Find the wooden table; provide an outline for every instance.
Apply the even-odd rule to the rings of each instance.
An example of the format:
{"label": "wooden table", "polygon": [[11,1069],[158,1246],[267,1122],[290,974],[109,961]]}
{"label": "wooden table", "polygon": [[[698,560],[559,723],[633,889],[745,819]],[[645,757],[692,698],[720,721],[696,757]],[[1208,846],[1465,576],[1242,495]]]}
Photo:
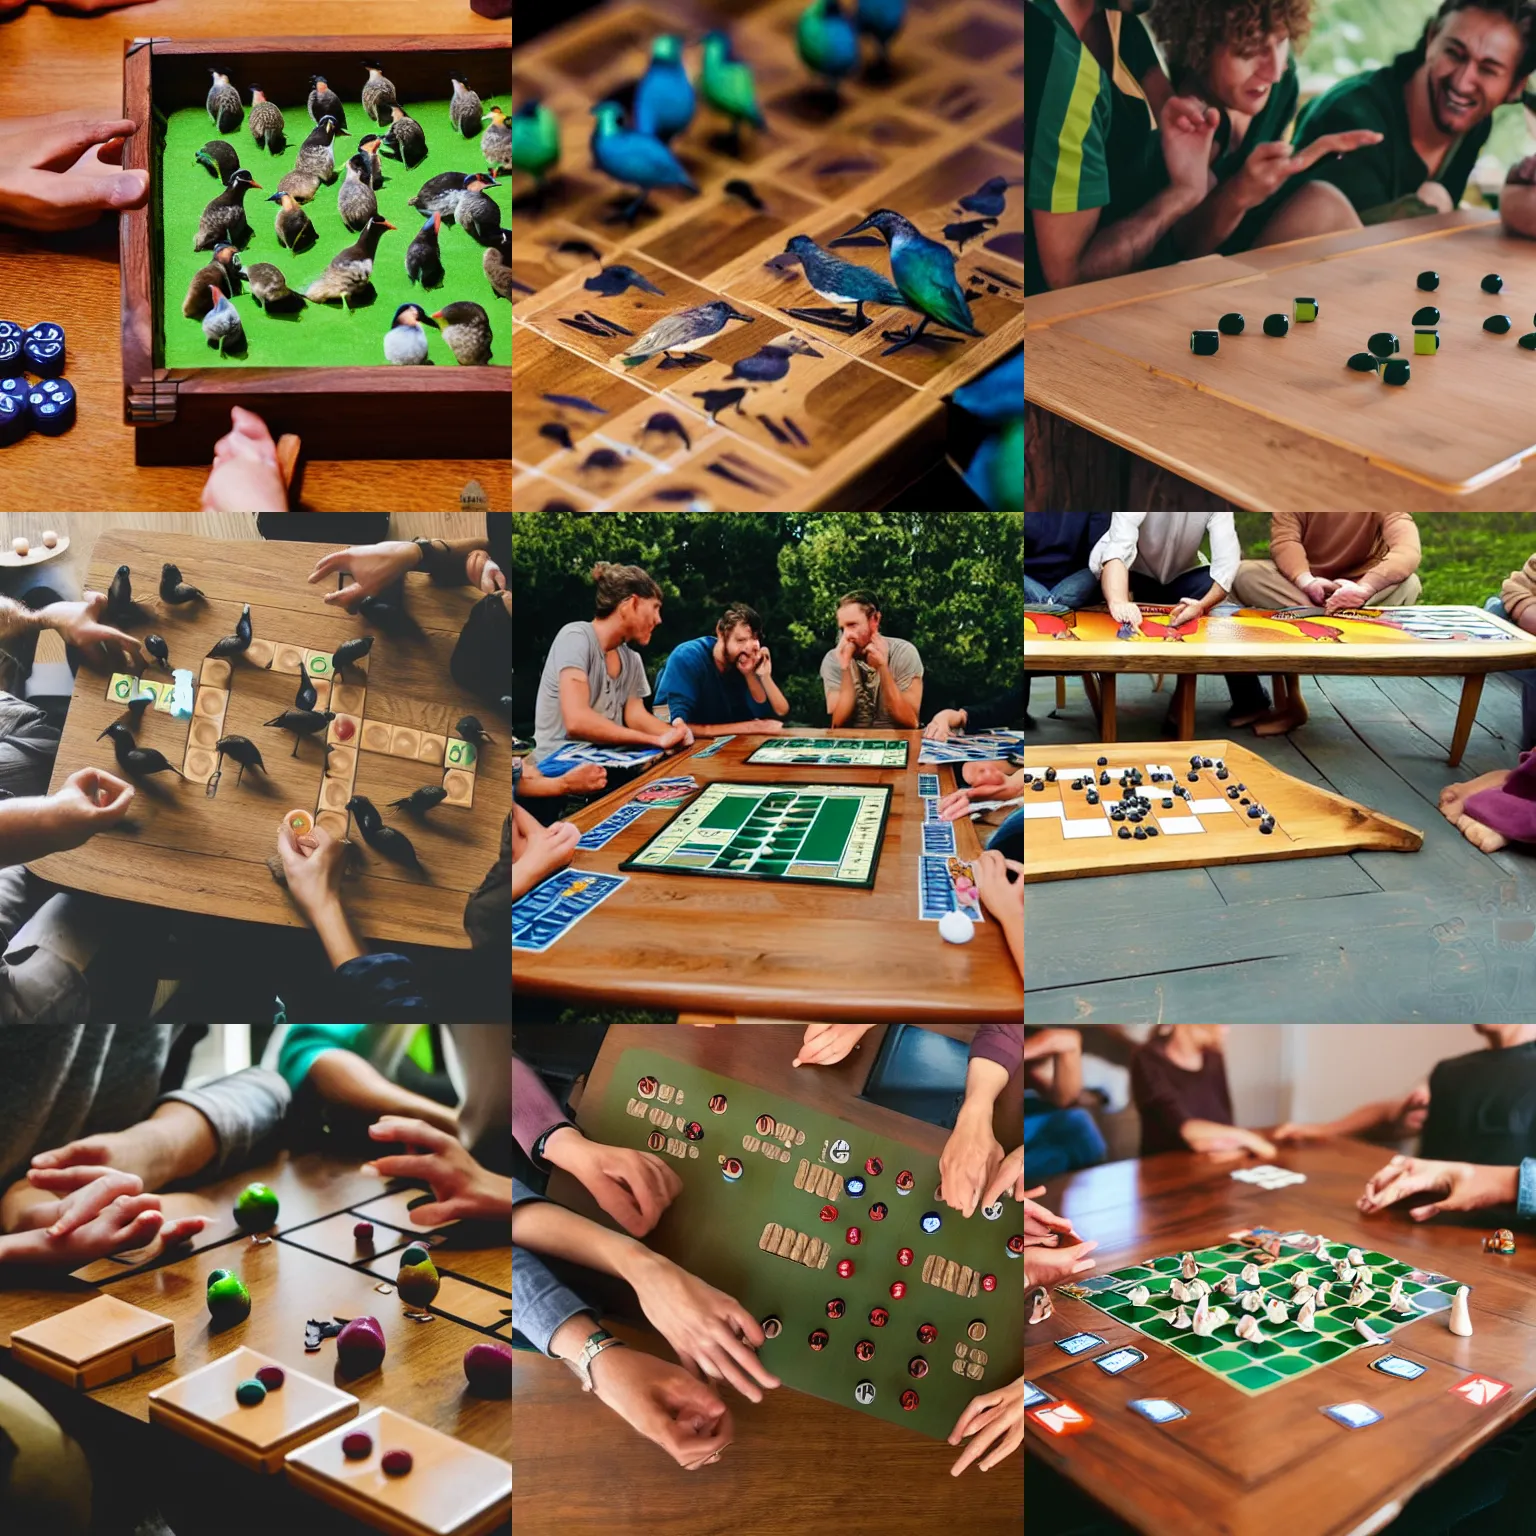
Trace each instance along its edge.
{"label": "wooden table", "polygon": [[[727,1536],[778,1529],[884,1536],[891,1532],[954,1528],[994,1536],[1018,1532],[1022,1513],[1021,1467],[1012,1458],[997,1468],[997,1480],[969,1469],[959,1480],[948,1475],[959,1450],[788,1388],[768,1392],[757,1406],[727,1390],[736,1437],[719,1464],[690,1474],[616,1420],[610,1410],[586,1394],[565,1365],[518,1351],[513,1371],[513,1437],[520,1449],[512,1523],[519,1536],[566,1536],[573,1532],[638,1529],[681,1536]],[[861,1093],[883,1037],[873,1030],[847,1059],[831,1067],[791,1068],[801,1028],[778,1025],[705,1032],[665,1026],[610,1027],[583,1095],[601,1095],[622,1051],[641,1045],[693,1064],[710,1066],[937,1155],[948,1137],[943,1130],[864,1100]],[[552,1198],[611,1226],[582,1186],[557,1172],[548,1190]],[[629,1344],[670,1359],[666,1344],[647,1328],[609,1321],[604,1324]],[[1014,1108],[1013,1141],[1020,1125]]]}
{"label": "wooden table", "polygon": [[[407,605],[422,634],[392,639],[321,601],[329,584],[305,584],[325,545],[230,542],[118,529],[96,539],[86,584],[104,592],[120,562],[128,564],[143,616],[133,632],[163,631],[175,666],[196,668],[215,639],[232,631],[244,603],[251,603],[255,636],[328,650],[361,633],[378,634],[368,659],[366,717],[441,734],[461,716],[485,708],[453,682],[448,665],[467,614],[480,594],[467,588],[437,587],[419,573],[407,576]],[[250,737],[262,752],[267,771],[247,770],[238,789],[228,762],[212,801],[199,784],[142,780],[127,820],[78,849],[46,856],[28,867],[60,885],[179,910],[296,927],[305,922],[267,868],[283,813],[295,807],[314,810],[323,770],[322,744],[310,738],[290,757],[293,737],[262,724],[293,705],[298,678],[237,661],[224,728]],[[424,880],[368,851],[364,873],[346,884],[345,903],[361,935],[469,948],[463,920],[464,903],[496,861],[511,797],[503,739],[483,746],[471,808],[442,805],[408,833],[429,876]],[[116,769],[113,752],[97,735],[125,712],[107,697],[108,673],[94,660],[80,668],[50,787],[85,765]],[[354,790],[379,806],[443,776],[441,768],[360,751]],[[180,768],[189,724],[151,709],[137,731],[141,745],[158,748]],[[209,600],[172,611],[158,599],[159,571],[169,559]]]}
{"label": "wooden table", "polygon": [[[1493,214],[1469,209],[1222,257],[1211,257],[1027,298],[1028,507],[1090,510],[1236,507],[1252,510],[1503,510],[1536,508],[1536,434],[1517,406],[1530,356],[1513,345],[1536,305],[1536,245],[1505,235]],[[1346,359],[1381,329],[1395,332],[1409,350],[1413,380],[1400,390],[1345,368]],[[1235,309],[1247,317],[1245,335],[1224,338],[1218,356],[1198,359],[1189,352],[1188,333]],[[1316,323],[1294,325],[1284,340],[1263,336],[1260,321],[1301,295],[1317,297],[1323,307]],[[1443,311],[1439,356],[1412,357],[1412,313],[1431,302]],[[1515,324],[1502,338],[1481,331],[1481,319],[1503,311]],[[1442,274],[1440,290],[1421,293],[1414,280],[1426,268]],[[1499,272],[1507,283],[1497,298],[1481,292],[1480,279]]]}
{"label": "wooden table", "polygon": [[[1297,1228],[1441,1272],[1472,1286],[1472,1338],[1450,1335],[1443,1312],[1422,1317],[1394,1334],[1390,1350],[1430,1367],[1416,1382],[1397,1380],[1368,1369],[1379,1350],[1360,1348],[1260,1395],[1249,1396],[1188,1359],[1083,1302],[1055,1295],[1055,1316],[1026,1330],[1026,1378],[1091,1414],[1092,1428],[1058,1439],[1026,1416],[1026,1447],[1147,1536],[1367,1536],[1392,1520],[1409,1498],[1521,1416],[1536,1397],[1536,1252],[1527,1240],[1512,1257],[1482,1253],[1482,1239],[1500,1218],[1491,1212],[1457,1226],[1444,1218],[1421,1227],[1400,1210],[1363,1218],[1354,1205],[1367,1179],[1391,1154],[1360,1142],[1338,1140],[1303,1149],[1285,1149],[1274,1161],[1306,1174],[1307,1182],[1268,1192],[1234,1180],[1229,1172],[1252,1158],[1220,1160],[1179,1153],[1106,1165],[1049,1182],[1042,1202],[1098,1243],[1099,1274],[1145,1259],[1224,1243],[1232,1231],[1264,1225],[1283,1232]],[[1090,1362],[1102,1349],[1071,1359],[1053,1343],[1081,1329],[1102,1335],[1108,1347],[1135,1343],[1149,1358],[1117,1378],[1104,1375]],[[1322,1405],[1363,1399],[1386,1416],[1374,1426],[1348,1431],[1318,1412]],[[1190,1412],[1186,1421],[1155,1427],[1125,1407],[1131,1399],[1167,1395]],[[1511,1386],[1495,1402],[1475,1407],[1451,1391],[1472,1374],[1485,1374]]]}
{"label": "wooden table", "polygon": [[[5,511],[195,510],[207,475],[206,466],[135,466],[133,431],[123,420],[118,220],[112,217],[76,233],[48,236],[0,228],[0,265],[5,271],[3,314],[25,325],[51,318],[64,325],[68,338],[67,376],[78,392],[78,424],[58,441],[32,434],[5,452]],[[509,24],[476,15],[463,0],[254,0],[236,12],[196,0],[154,0],[87,19],[60,14],[36,3],[0,27],[0,118],[34,115],[53,106],[117,118],[123,109],[123,41],[140,36],[169,37],[462,34],[506,38]],[[478,480],[492,509],[511,505],[509,461],[432,459],[429,444],[401,444],[399,459],[305,461],[298,510],[458,510],[467,483]]]}
{"label": "wooden table", "polygon": [[[1001,932],[990,918],[979,925],[972,943],[955,947],[938,938],[937,925],[917,918],[922,806],[915,775],[938,771],[944,791],[954,782],[945,766],[918,768],[921,732],[882,728],[871,734],[910,743],[907,768],[745,766],[745,758],[774,736],[736,736],[711,757],[699,759],[708,739],[681,754],[664,756],[641,777],[617,789],[572,818],[585,831],[653,780],[691,772],[703,786],[718,780],[791,785],[827,782],[892,786],[890,809],[873,890],[630,871],[628,882],[541,954],[515,953],[514,986],[531,994],[554,994],[602,1007],[625,1006],[784,1018],[851,1021],[999,1020],[1019,1017],[1022,986]],[[657,832],[666,813],[639,816],[598,851],[577,850],[573,869],[611,873]],[[982,848],[975,826],[963,819],[955,824],[959,857],[973,860]],[[795,736],[842,737],[856,732],[795,728]]]}
{"label": "wooden table", "polygon": [[[1116,742],[1117,676],[1122,673],[1178,676],[1172,709],[1180,741],[1194,737],[1195,680],[1198,675],[1237,672],[1391,676],[1462,677],[1461,704],[1447,762],[1457,767],[1467,747],[1488,673],[1536,667],[1536,637],[1476,607],[1419,607],[1401,610],[1376,610],[1387,624],[1462,620],[1479,635],[1495,632],[1508,637],[1419,642],[1343,616],[1293,621],[1259,610],[1245,610],[1229,618],[1216,614],[1197,621],[1197,629],[1183,638],[1165,643],[1116,639],[1114,619],[1102,608],[1064,615],[1025,614],[1025,667],[1029,672],[1082,674],[1103,742]],[[1148,607],[1145,615],[1166,615],[1166,608]]]}

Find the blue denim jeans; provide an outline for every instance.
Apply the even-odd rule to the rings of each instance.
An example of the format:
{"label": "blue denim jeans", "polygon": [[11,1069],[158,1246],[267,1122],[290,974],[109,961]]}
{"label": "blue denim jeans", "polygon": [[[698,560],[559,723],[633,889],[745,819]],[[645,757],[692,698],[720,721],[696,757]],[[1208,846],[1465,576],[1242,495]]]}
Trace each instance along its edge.
{"label": "blue denim jeans", "polygon": [[1014,811],[997,829],[988,840],[987,849],[1001,852],[1005,857],[1022,863],[1023,810]]}
{"label": "blue denim jeans", "polygon": [[1028,1177],[1035,1182],[1104,1162],[1107,1154],[1106,1144],[1091,1115],[1082,1108],[1059,1109],[1041,1108],[1046,1102],[1037,1095],[1026,1092],[1024,1131],[1025,1162]]}
{"label": "blue denim jeans", "polygon": [[[1526,752],[1536,748],[1536,670],[1525,670],[1506,674],[1522,686],[1522,724],[1520,750]],[[1486,610],[1507,622],[1511,622],[1508,613],[1499,597],[1492,597],[1485,604]]]}

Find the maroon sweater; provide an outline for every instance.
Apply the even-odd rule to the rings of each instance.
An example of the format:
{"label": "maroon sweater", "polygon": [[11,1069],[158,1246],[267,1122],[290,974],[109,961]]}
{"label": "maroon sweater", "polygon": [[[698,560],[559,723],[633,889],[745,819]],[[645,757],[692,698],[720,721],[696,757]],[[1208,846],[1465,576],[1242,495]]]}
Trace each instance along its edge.
{"label": "maroon sweater", "polygon": [[1219,1051],[1204,1051],[1201,1068],[1191,1073],[1168,1059],[1161,1041],[1153,1040],[1142,1046],[1133,1059],[1131,1070],[1132,1094],[1142,1122],[1141,1157],[1187,1148],[1179,1128],[1191,1118],[1232,1125],[1233,1115],[1223,1056]]}

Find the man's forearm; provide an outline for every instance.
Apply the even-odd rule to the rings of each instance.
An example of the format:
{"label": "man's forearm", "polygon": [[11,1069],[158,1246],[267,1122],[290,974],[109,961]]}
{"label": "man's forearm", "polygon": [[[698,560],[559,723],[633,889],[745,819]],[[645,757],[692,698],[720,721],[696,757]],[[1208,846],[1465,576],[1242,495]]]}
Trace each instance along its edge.
{"label": "man's forearm", "polygon": [[145,1190],[153,1190],[174,1182],[191,1178],[217,1159],[219,1148],[218,1139],[210,1122],[199,1110],[184,1102],[174,1100],[158,1106],[147,1120],[139,1123],[139,1128],[154,1141],[159,1163],[145,1178]]}
{"label": "man's forearm", "polygon": [[634,1238],[613,1231],[548,1201],[524,1201],[512,1209],[513,1242],[549,1257],[561,1258],[627,1281],[653,1254]]}
{"label": "man's forearm", "polygon": [[1158,241],[1176,222],[1197,207],[1201,199],[1183,188],[1170,185],[1133,213],[1097,231],[1078,258],[1075,282],[1080,283],[1124,275],[1138,268],[1150,254]]}
{"label": "man's forearm", "polygon": [[334,970],[349,961],[366,953],[366,949],[357,937],[341,902],[337,899],[326,906],[314,919],[315,930],[323,946],[328,960]]}
{"label": "man's forearm", "polygon": [[58,823],[57,808],[51,798],[34,796],[0,801],[0,863],[7,865],[24,864],[79,841],[67,839]]}
{"label": "man's forearm", "polygon": [[696,737],[709,737],[750,733],[758,728],[758,722],[750,719],[734,722],[704,725],[683,717],[674,717],[672,723],[684,722]]}
{"label": "man's forearm", "polygon": [[1173,239],[1186,259],[1212,254],[1237,229],[1248,209],[1239,196],[1237,178],[1230,178],[1174,226]]}
{"label": "man's forearm", "polygon": [[[980,1115],[990,1121],[995,1103],[1009,1081],[1009,1073],[1001,1064],[986,1058],[976,1058],[969,1062],[966,1075],[965,1091],[961,1112]],[[1061,1072],[1061,1058],[1057,1057],[1056,1071]]]}
{"label": "man's forearm", "polygon": [[919,725],[918,711],[900,690],[888,665],[880,668],[881,693],[888,713],[898,727],[915,728]]}
{"label": "man's forearm", "polygon": [[567,736],[575,740],[611,745],[652,745],[650,733],[613,722],[587,705],[562,710],[562,716]]}
{"label": "man's forearm", "polygon": [[328,1102],[376,1114],[418,1118],[450,1134],[455,1134],[457,1127],[456,1111],[394,1083],[368,1061],[349,1050],[339,1048],[324,1051],[313,1062],[309,1074],[321,1096]]}
{"label": "man's forearm", "polygon": [[31,609],[11,597],[0,596],[0,639],[8,639],[50,627],[40,611]]}
{"label": "man's forearm", "polygon": [[40,1204],[54,1202],[59,1198],[55,1193],[33,1187],[24,1176],[11,1185],[0,1198],[0,1233],[11,1233],[17,1230],[26,1211]]}
{"label": "man's forearm", "polygon": [[853,714],[856,702],[856,691],[851,664],[843,669],[839,691],[831,711],[831,725],[835,728],[841,725]]}
{"label": "man's forearm", "polygon": [[1101,572],[1101,588],[1107,604],[1129,601],[1129,575],[1127,565],[1117,558],[1104,561]]}

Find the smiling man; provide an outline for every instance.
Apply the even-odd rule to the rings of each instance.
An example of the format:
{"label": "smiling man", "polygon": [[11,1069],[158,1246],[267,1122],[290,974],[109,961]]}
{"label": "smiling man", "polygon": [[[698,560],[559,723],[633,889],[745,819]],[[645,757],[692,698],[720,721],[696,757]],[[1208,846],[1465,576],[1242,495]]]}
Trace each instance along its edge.
{"label": "smiling man", "polygon": [[1469,175],[1491,132],[1491,116],[1496,107],[1519,100],[1536,54],[1536,7],[1527,0],[1443,0],[1418,47],[1397,57],[1390,66],[1341,81],[1302,111],[1293,138],[1298,150],[1328,134],[1370,129],[1383,135],[1380,142],[1312,166],[1277,195],[1276,206],[1255,243],[1261,245],[1452,209],[1461,201]]}

